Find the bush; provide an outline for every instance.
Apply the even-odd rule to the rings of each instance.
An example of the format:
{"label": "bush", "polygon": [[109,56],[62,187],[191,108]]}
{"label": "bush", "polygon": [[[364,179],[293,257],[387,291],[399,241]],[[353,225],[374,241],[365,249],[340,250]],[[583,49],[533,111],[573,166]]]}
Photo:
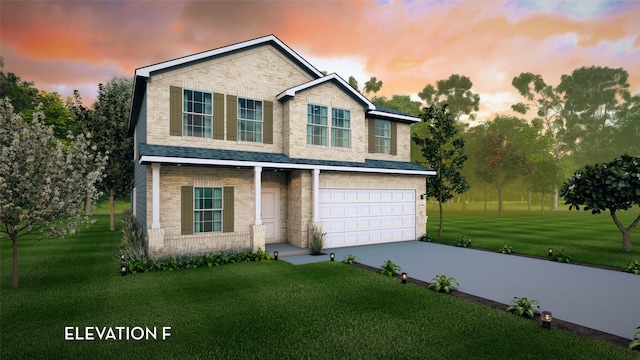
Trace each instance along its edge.
{"label": "bush", "polygon": [[504,244],[503,248],[502,248],[498,251],[503,254],[510,254],[514,253],[512,247],[505,245]]}
{"label": "bush", "polygon": [[128,261],[137,261],[146,258],[146,253],[143,235],[143,230],[141,225],[130,209],[125,209],[122,214],[121,218],[122,236],[120,247],[120,253],[124,256],[123,260]]}
{"label": "bush", "polygon": [[351,265],[356,264],[359,262],[359,258],[351,254],[349,254],[343,259],[343,263]]}
{"label": "bush", "polygon": [[324,242],[326,234],[321,232],[320,228],[314,225],[311,230],[310,236],[309,247],[313,255],[321,255],[324,248]]}
{"label": "bush", "polygon": [[[637,331],[634,335],[634,339],[629,343],[628,347],[629,349],[633,349],[637,347],[640,347],[640,331]],[[640,327],[637,327],[637,329],[640,329]]]}
{"label": "bush", "polygon": [[421,237],[420,241],[427,242],[432,242],[434,241],[434,237],[433,236],[429,234],[425,234],[425,235]]}
{"label": "bush", "polygon": [[136,273],[166,271],[170,271],[184,269],[190,269],[204,267],[211,267],[241,262],[258,261],[263,261],[270,260],[269,254],[259,249],[257,253],[253,254],[248,250],[236,252],[225,252],[194,255],[185,255],[169,256],[157,259],[151,259],[146,256],[135,259],[126,260],[123,264],[127,269],[127,273]]}
{"label": "bush", "polygon": [[390,260],[388,260],[381,266],[381,270],[380,273],[387,276],[392,277],[399,271],[401,270],[401,267],[395,264]]}
{"label": "bush", "polygon": [[638,259],[633,261],[626,266],[622,268],[623,271],[631,273],[638,275],[640,275],[640,259]]}
{"label": "bush", "polygon": [[471,238],[467,238],[464,236],[460,236],[459,241],[458,239],[457,246],[459,247],[463,247],[468,248],[466,247],[471,247]]}
{"label": "bush", "polygon": [[458,288],[454,285],[459,285],[454,277],[448,278],[444,275],[438,275],[432,279],[429,288],[434,290],[437,292],[443,292],[449,294],[453,290]]}
{"label": "bush", "polygon": [[570,263],[572,259],[572,256],[567,254],[565,254],[565,250],[563,249],[562,249],[559,254],[553,254],[553,260],[564,263]]}
{"label": "bush", "polygon": [[539,308],[539,302],[536,300],[529,300],[525,297],[520,298],[514,297],[515,298],[511,301],[511,305],[505,311],[513,313],[520,316],[534,318],[535,314],[539,312],[535,308]]}

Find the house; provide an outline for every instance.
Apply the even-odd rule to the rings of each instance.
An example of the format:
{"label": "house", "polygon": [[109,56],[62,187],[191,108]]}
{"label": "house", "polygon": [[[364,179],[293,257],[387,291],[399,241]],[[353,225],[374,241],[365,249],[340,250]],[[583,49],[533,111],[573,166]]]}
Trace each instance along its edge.
{"label": "house", "polygon": [[171,254],[265,249],[265,244],[285,243],[304,248],[308,247],[307,233],[314,225],[326,234],[326,248],[414,240],[425,234],[426,208],[419,195],[425,192],[426,177],[436,172],[410,161],[410,125],[420,119],[374,105],[336,74],[324,75],[275,36],[271,35],[136,69],[129,129],[134,139],[135,174],[132,202],[133,211],[146,231],[148,251],[151,256]]}

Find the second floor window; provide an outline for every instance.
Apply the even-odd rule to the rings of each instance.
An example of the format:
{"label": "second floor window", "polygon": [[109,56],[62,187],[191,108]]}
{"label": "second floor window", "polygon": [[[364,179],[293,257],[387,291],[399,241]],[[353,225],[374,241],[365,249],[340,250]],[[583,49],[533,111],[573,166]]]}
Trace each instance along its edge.
{"label": "second floor window", "polygon": [[336,147],[350,148],[350,111],[346,110],[333,108],[332,111],[331,146]]}
{"label": "second floor window", "polygon": [[223,208],[223,189],[219,187],[194,187],[194,229],[193,227],[194,233],[207,232],[221,232],[223,228],[222,224]]}
{"label": "second floor window", "polygon": [[390,154],[391,132],[391,126],[390,121],[385,120],[381,120],[375,119],[375,152],[377,153]]}
{"label": "second floor window", "polygon": [[328,126],[328,110],[326,106],[307,104],[307,144],[314,145],[320,145],[327,146]]}
{"label": "second floor window", "polygon": [[213,108],[212,101],[212,94],[210,93],[184,89],[183,92],[183,136],[203,137],[212,138],[212,112]]}
{"label": "second floor window", "polygon": [[259,100],[254,100],[242,98],[238,98],[238,141],[258,142],[262,142],[263,126],[263,102]]}

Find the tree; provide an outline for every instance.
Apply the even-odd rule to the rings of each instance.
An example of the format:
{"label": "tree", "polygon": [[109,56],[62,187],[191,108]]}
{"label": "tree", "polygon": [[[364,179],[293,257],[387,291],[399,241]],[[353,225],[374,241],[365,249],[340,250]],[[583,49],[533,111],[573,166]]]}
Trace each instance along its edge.
{"label": "tree", "polygon": [[628,73],[623,68],[592,67],[579,68],[573,71],[571,75],[562,75],[560,83],[555,90],[564,102],[562,113],[565,123],[565,132],[561,134],[563,141],[573,153],[576,163],[580,166],[596,162],[603,162],[629,150],[621,149],[616,141],[619,137],[619,117],[631,96],[629,92]]}
{"label": "tree", "polygon": [[561,171],[561,167],[563,163],[562,159],[568,153],[569,149],[563,138],[563,134],[566,133],[566,126],[562,112],[564,103],[553,87],[545,82],[541,75],[528,72],[519,75],[512,80],[512,84],[525,99],[525,102],[521,102],[511,106],[513,110],[524,115],[531,111],[535,113],[535,119],[541,119],[544,130],[548,136],[552,138],[552,146],[551,153],[556,165],[548,164],[544,165],[556,169],[554,183],[559,184],[553,188],[554,196],[553,210],[558,210],[558,187],[562,179],[559,175]]}
{"label": "tree", "polygon": [[535,167],[525,150],[529,143],[523,140],[529,136],[529,125],[521,119],[510,117],[503,117],[499,116],[487,125],[487,130],[476,153],[478,159],[475,170],[479,178],[495,187],[498,194],[498,214],[502,216],[503,204],[503,191],[506,185],[520,178],[529,175]]}
{"label": "tree", "polygon": [[356,91],[359,91],[358,82],[355,78],[354,76],[350,76],[348,80],[349,85],[353,87]]}
{"label": "tree", "polygon": [[421,99],[425,101],[427,106],[448,104],[448,110],[455,120],[458,122],[463,114],[469,115],[470,119],[474,121],[475,115],[471,112],[479,110],[480,96],[471,90],[473,84],[468,76],[456,74],[452,74],[447,80],[438,80],[435,87],[431,84],[426,85],[418,95]]}
{"label": "tree", "polygon": [[102,183],[102,190],[109,193],[110,211],[110,230],[115,232],[115,199],[128,194],[132,187],[133,171],[133,140],[128,134],[128,121],[132,88],[132,80],[125,78],[115,78],[105,85],[100,84],[97,100],[94,104],[94,116],[88,124],[88,128],[94,136],[98,151],[109,156],[105,173],[106,177]]}
{"label": "tree", "polygon": [[614,222],[622,234],[622,250],[629,253],[632,249],[631,238],[631,232],[640,222],[640,215],[626,228],[622,225],[617,216],[618,210],[628,210],[635,206],[640,206],[640,156],[623,155],[611,162],[588,165],[576,171],[573,176],[564,183],[560,190],[560,195],[564,197],[565,203],[570,205],[570,210],[574,208],[579,211],[581,205],[585,211],[591,210],[592,214],[599,214],[603,211],[608,210]]}
{"label": "tree", "polygon": [[467,157],[464,153],[464,140],[458,136],[458,129],[451,116],[447,111],[447,104],[440,106],[432,106],[424,108],[421,117],[424,136],[413,135],[412,138],[415,143],[422,147],[422,153],[425,159],[424,165],[431,167],[436,171],[436,175],[427,177],[427,197],[434,197],[439,203],[440,220],[439,225],[439,236],[443,235],[443,203],[453,198],[454,194],[461,194],[469,189],[469,185],[461,174],[461,170]]}
{"label": "tree", "polygon": [[375,77],[371,77],[364,85],[364,90],[367,95],[371,92],[376,93],[380,90],[383,84],[383,82]]}
{"label": "tree", "polygon": [[391,99],[387,99],[385,96],[380,97],[374,96],[371,100],[374,104],[389,108],[409,115],[418,117],[420,114],[421,102],[411,100],[410,95],[393,95]]}
{"label": "tree", "polygon": [[101,179],[105,159],[95,156],[90,147],[88,136],[81,135],[70,138],[64,143],[53,135],[53,127],[44,125],[42,121],[43,112],[35,112],[32,121],[27,121],[15,113],[10,102],[5,99],[0,102],[0,204],[0,232],[8,236],[13,245],[12,288],[18,288],[18,239],[28,234],[63,237],[68,234],[73,234],[78,225],[88,221],[82,209],[87,192],[98,195],[94,185]]}

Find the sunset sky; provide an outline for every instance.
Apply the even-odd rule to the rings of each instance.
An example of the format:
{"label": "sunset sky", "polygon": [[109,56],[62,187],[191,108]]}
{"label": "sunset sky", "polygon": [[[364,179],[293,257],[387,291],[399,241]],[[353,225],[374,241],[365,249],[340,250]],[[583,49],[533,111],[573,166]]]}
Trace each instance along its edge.
{"label": "sunset sky", "polygon": [[426,85],[456,73],[468,76],[474,84],[472,90],[481,96],[480,119],[507,112],[511,104],[521,100],[510,81],[521,72],[539,73],[550,84],[557,85],[561,76],[583,66],[621,67],[628,71],[632,93],[640,93],[640,1],[488,1],[478,0],[456,1],[301,1],[14,1],[0,0],[0,42],[5,72],[14,72],[24,80],[33,81],[38,89],[59,92],[64,98],[78,89],[88,105],[95,99],[98,84],[107,82],[114,77],[132,77],[136,68],[270,34],[274,34],[320,70],[337,73],[346,80],[353,74],[361,85],[373,75],[385,83],[378,95],[400,94],[416,96]]}

